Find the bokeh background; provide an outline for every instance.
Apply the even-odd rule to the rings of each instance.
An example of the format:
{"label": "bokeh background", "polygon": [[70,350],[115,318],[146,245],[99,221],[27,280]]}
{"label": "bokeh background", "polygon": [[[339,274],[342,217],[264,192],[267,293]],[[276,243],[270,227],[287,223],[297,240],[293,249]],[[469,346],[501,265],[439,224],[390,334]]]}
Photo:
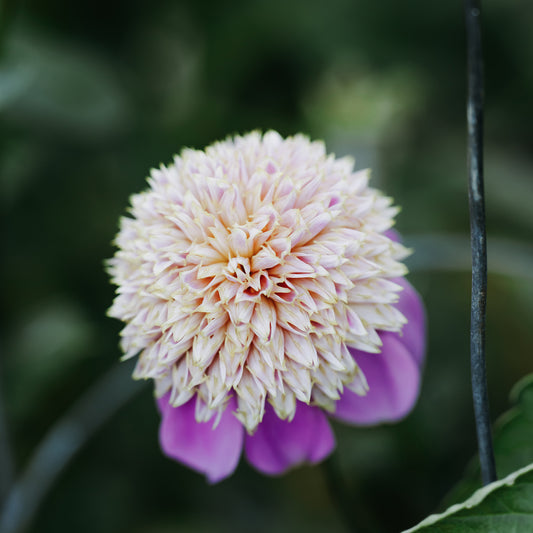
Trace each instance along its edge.
{"label": "bokeh background", "polygon": [[[0,203],[2,222],[2,298],[0,381],[5,425],[0,429],[11,445],[14,473],[4,449],[0,488],[5,495],[12,474],[20,473],[53,423],[71,409],[82,395],[117,365],[120,323],[104,316],[114,296],[102,263],[114,253],[111,243],[132,193],[142,190],[150,167],[168,162],[184,146],[200,148],[229,134],[274,128],[284,135],[302,132],[325,140],[329,151],[356,157],[358,168],[373,167],[373,185],[385,190],[403,208],[396,225],[413,249],[410,279],[426,301],[429,329],[427,362],[418,405],[408,418],[396,425],[365,429],[334,425],[339,445],[328,467],[302,467],[281,478],[265,478],[242,462],[233,478],[211,487],[202,477],[163,457],[157,445],[158,417],[148,383],[103,423],[125,381],[105,390],[111,397],[89,398],[85,404],[86,428],[103,421],[47,492],[28,530],[35,533],[104,533],[347,532],[350,528],[341,511],[332,478],[344,486],[346,505],[360,531],[394,532],[412,525],[439,507],[476,450],[469,384],[469,305],[470,291],[465,122],[465,40],[461,2],[329,0],[143,1],[4,0],[0,5]],[[533,368],[533,137],[532,133],[533,41],[531,30],[533,4],[522,0],[487,0],[483,16],[486,74],[486,195],[489,242],[488,371],[493,419],[506,410],[511,386]]]}

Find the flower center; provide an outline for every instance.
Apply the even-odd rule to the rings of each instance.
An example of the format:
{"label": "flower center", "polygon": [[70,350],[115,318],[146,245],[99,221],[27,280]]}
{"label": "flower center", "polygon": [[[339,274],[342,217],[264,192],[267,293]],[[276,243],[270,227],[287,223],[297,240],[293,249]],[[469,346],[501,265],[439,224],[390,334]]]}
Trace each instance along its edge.
{"label": "flower center", "polygon": [[252,270],[249,258],[240,256],[230,258],[225,268],[224,273],[226,279],[232,282],[237,283],[242,287],[242,293],[244,298],[256,300],[262,295],[268,296],[271,294],[273,286],[272,282],[269,278],[268,273],[262,270],[256,271]]}
{"label": "flower center", "polygon": [[239,256],[237,257],[231,257],[228,262],[226,269],[226,277],[231,280],[235,280],[246,284],[250,284],[251,278],[250,274],[251,272],[250,262],[248,258]]}

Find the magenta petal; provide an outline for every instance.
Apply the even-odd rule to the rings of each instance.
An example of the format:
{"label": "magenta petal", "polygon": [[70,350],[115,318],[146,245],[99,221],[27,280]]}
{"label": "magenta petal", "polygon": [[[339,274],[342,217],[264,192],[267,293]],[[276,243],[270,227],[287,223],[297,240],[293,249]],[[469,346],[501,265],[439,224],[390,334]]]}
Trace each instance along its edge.
{"label": "magenta petal", "polygon": [[394,421],[403,417],[411,410],[417,398],[420,380],[420,371],[419,367],[405,346],[399,339],[398,334],[384,332],[380,334],[383,342],[382,353],[375,354],[349,349],[367,379],[369,390],[365,396],[359,396],[346,389],[336,404],[335,417],[343,421],[360,425],[370,425],[385,422]]}
{"label": "magenta petal", "polygon": [[385,231],[384,234],[390,239],[396,242],[402,242],[402,239],[400,235],[395,229],[391,228],[390,229]]}
{"label": "magenta petal", "polygon": [[392,280],[404,288],[399,294],[400,298],[398,303],[395,306],[408,320],[407,324],[402,328],[402,332],[398,335],[400,340],[411,354],[417,363],[421,364],[425,354],[426,331],[425,312],[422,301],[416,290],[412,287],[408,281],[403,278],[396,278]]}
{"label": "magenta petal", "polygon": [[279,474],[298,464],[306,462],[313,463],[319,462],[329,455],[335,446],[334,436],[326,416],[318,407],[312,407],[298,401],[294,419],[290,422],[279,419],[273,408],[268,404],[265,410],[265,414],[254,435],[246,437],[245,446],[246,455],[249,462],[261,472],[272,475]]}
{"label": "magenta petal", "polygon": [[195,419],[195,397],[180,407],[173,407],[168,403],[169,393],[157,401],[162,417],[159,434],[160,445],[166,455],[204,474],[211,483],[215,483],[231,475],[237,466],[241,454],[244,430],[242,425],[232,413],[236,406],[235,400],[231,399],[216,428],[213,430],[213,421],[205,423],[198,423]]}

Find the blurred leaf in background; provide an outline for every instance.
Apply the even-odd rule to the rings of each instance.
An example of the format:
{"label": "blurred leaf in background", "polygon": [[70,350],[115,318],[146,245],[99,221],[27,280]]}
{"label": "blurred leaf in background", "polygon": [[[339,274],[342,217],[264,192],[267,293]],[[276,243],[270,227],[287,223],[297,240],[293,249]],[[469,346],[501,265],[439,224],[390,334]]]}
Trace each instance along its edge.
{"label": "blurred leaf in background", "polygon": [[72,302],[56,302],[50,301],[41,306],[32,314],[28,314],[24,323],[13,330],[12,342],[5,347],[10,355],[5,371],[11,377],[6,385],[6,394],[10,397],[12,413],[16,416],[22,418],[29,415],[34,406],[39,404],[45,392],[55,386],[71,372],[80,359],[90,357],[92,341],[97,332],[85,316],[83,307],[77,306]]}
{"label": "blurred leaf in background", "polygon": [[42,129],[49,135],[56,133],[64,135],[76,135],[88,140],[95,137],[104,137],[125,126],[127,115],[126,102],[109,65],[102,59],[80,49],[73,48],[71,44],[47,38],[35,31],[22,27],[13,32],[4,47],[0,74],[0,107],[5,119],[29,129]]}

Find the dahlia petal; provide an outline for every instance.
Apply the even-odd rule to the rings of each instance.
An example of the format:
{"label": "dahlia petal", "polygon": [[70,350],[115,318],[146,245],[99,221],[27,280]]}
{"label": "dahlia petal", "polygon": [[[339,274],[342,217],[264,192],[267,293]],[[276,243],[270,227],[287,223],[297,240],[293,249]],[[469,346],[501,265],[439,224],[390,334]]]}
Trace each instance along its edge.
{"label": "dahlia petal", "polygon": [[266,474],[274,475],[281,474],[292,467],[305,462],[313,464],[319,462],[329,455],[335,446],[334,436],[326,416],[323,411],[318,408],[298,402],[295,415],[291,422],[279,419],[273,408],[268,404],[265,410],[265,414],[254,435],[247,435],[245,442],[245,451],[248,461],[257,469]]}
{"label": "dahlia petal", "polygon": [[384,233],[387,237],[395,242],[397,242],[401,243],[402,239],[400,235],[397,231],[397,230],[391,228],[387,230]]}
{"label": "dahlia petal", "polygon": [[402,286],[404,290],[399,293],[399,301],[395,306],[405,317],[408,322],[403,327],[399,339],[411,354],[419,365],[422,363],[425,353],[425,345],[426,329],[425,312],[421,297],[408,281],[403,278],[396,278],[392,281]]}
{"label": "dahlia petal", "polygon": [[[425,345],[426,329],[425,312],[422,300],[418,293],[405,278],[400,277],[391,280],[402,286],[404,290],[400,294],[399,302],[394,306],[407,318],[408,322],[403,328],[400,339],[413,356],[420,365],[425,355]],[[393,241],[401,243],[402,239],[400,234],[396,230],[391,228],[385,232],[385,235]]]}
{"label": "dahlia petal", "polygon": [[161,448],[166,455],[206,475],[209,483],[215,483],[231,475],[234,471],[239,461],[241,454],[244,430],[242,425],[232,413],[236,406],[235,399],[231,399],[221,417],[217,426],[213,430],[213,422],[197,422],[195,418],[195,399],[190,400],[182,406],[176,408],[169,405],[169,395],[168,393],[157,401],[162,417],[159,434]]}
{"label": "dahlia petal", "polygon": [[420,380],[420,371],[419,367],[397,333],[384,332],[380,333],[383,344],[381,353],[373,354],[357,350],[349,349],[353,357],[367,379],[369,390],[365,396],[360,396],[347,389],[343,393],[336,403],[335,417],[345,422],[360,425],[370,425],[394,421],[403,417],[411,410],[417,398]]}

